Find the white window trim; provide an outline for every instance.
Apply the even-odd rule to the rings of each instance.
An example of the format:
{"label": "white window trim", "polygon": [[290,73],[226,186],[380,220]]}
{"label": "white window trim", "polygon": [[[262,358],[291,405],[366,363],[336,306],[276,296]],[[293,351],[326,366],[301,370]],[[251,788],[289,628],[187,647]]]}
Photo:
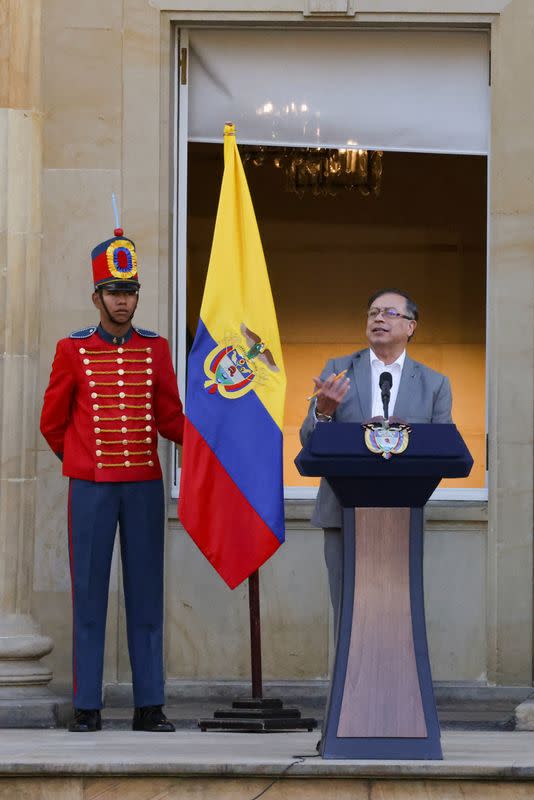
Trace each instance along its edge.
{"label": "white window trim", "polygon": [[[488,488],[456,488],[437,488],[429,500],[448,501],[487,501],[488,497]],[[317,487],[284,487],[284,498],[287,500],[306,500],[315,501],[318,491]]]}

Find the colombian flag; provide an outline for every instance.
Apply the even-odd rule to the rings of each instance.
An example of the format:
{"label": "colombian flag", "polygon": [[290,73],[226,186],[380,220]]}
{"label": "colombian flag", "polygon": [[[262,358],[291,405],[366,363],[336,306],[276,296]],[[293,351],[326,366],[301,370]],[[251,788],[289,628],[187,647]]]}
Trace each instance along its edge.
{"label": "colombian flag", "polygon": [[262,565],[284,541],[282,433],[286,380],[275,310],[263,251],[248,186],[236,143],[234,125],[226,124],[224,130],[224,172],[207,277],[196,336],[189,356],[182,469],[178,513],[184,527],[230,588],[234,588]]}

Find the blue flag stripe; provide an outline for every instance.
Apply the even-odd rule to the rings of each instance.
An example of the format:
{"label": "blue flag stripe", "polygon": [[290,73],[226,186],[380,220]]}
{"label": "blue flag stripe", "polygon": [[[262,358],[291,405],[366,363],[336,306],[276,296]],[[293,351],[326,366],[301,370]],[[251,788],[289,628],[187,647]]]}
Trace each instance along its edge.
{"label": "blue flag stripe", "polygon": [[[186,415],[214,452],[224,468],[248,501],[280,541],[284,541],[283,465],[282,456],[283,438],[280,430],[253,390],[238,398],[222,397],[218,391],[211,395],[204,387],[206,376],[204,370],[204,359],[217,344],[209,333],[203,321],[199,320],[196,336],[188,361]],[[220,513],[224,515],[225,509],[221,508]]]}

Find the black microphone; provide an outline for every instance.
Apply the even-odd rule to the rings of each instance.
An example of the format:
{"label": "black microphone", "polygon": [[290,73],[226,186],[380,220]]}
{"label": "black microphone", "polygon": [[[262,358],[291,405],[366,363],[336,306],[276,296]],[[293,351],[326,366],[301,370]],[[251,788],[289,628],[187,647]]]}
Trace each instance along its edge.
{"label": "black microphone", "polygon": [[388,421],[389,413],[389,408],[390,394],[392,386],[392,375],[388,372],[381,372],[379,379],[379,387],[381,391],[381,395],[384,413],[384,419]]}

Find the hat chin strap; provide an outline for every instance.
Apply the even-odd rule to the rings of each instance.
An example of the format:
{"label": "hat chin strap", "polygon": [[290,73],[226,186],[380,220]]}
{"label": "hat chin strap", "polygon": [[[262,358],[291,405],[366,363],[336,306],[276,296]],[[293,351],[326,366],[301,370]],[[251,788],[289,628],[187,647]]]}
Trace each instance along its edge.
{"label": "hat chin strap", "polygon": [[[117,325],[121,326],[130,323],[134,316],[135,312],[137,308],[137,303],[129,318],[125,321],[119,321],[114,318],[110,312],[106,304],[104,299],[103,292],[99,289],[100,298],[104,309],[108,319],[111,323]],[[137,301],[138,303],[138,296]]]}

